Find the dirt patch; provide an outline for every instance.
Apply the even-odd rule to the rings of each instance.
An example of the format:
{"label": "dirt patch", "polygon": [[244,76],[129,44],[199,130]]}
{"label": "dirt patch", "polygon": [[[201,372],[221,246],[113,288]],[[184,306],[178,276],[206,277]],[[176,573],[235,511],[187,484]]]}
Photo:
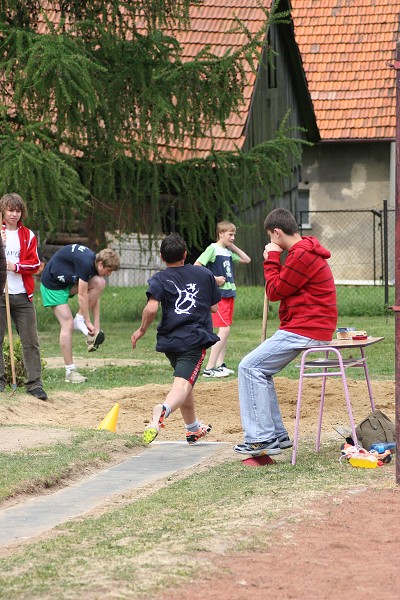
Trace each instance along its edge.
{"label": "dirt patch", "polygon": [[0,430],[1,434],[0,445],[0,452],[16,452],[28,448],[38,447],[46,445],[50,445],[59,442],[68,442],[74,435],[72,431],[38,427],[2,427]]}
{"label": "dirt patch", "polygon": [[[47,402],[40,401],[30,396],[20,395],[5,400],[0,407],[0,424],[8,425],[38,426],[32,439],[35,445],[42,438],[43,443],[49,443],[50,435],[47,427],[64,428],[96,428],[116,403],[120,405],[117,426],[117,433],[141,435],[151,415],[153,406],[163,400],[169,389],[170,385],[147,385],[140,387],[127,387],[105,390],[95,390],[83,387],[78,392],[74,387],[67,391],[50,394]],[[209,440],[236,443],[243,440],[239,411],[237,379],[225,379],[217,381],[199,381],[194,389],[198,416],[214,426],[209,436]],[[348,420],[342,388],[339,381],[330,380],[327,384],[323,423],[323,436],[340,438],[333,429],[335,423],[348,424]],[[305,382],[300,428],[300,436],[315,435],[319,404],[320,382],[311,380]],[[290,434],[293,434],[297,392],[297,381],[277,377],[275,381],[283,417]],[[369,398],[365,381],[350,381],[349,388],[355,421],[359,421],[370,412]],[[376,405],[394,419],[394,381],[372,382]],[[161,440],[175,441],[184,439],[184,428],[180,413],[176,412],[169,417],[165,428],[160,435]],[[1,439],[16,449],[25,441],[18,428],[1,428]]]}
{"label": "dirt patch", "polygon": [[[201,577],[173,591],[174,600],[200,600],[210,597],[210,589],[214,600],[241,600],[248,598],[255,600],[264,600],[269,597],[298,600],[345,598],[362,598],[366,600],[376,600],[380,598],[397,598],[400,581],[397,562],[389,558],[396,555],[400,539],[400,490],[371,491],[330,497],[314,506],[312,518],[303,515],[289,516],[264,528],[264,542],[257,552],[221,555],[217,553],[207,557],[218,577],[203,572]],[[167,600],[172,595],[166,594],[159,598]]]}

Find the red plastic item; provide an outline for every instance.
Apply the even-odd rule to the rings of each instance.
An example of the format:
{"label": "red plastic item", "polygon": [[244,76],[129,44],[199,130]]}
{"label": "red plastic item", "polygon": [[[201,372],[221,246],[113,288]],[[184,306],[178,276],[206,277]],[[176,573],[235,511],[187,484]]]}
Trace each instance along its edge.
{"label": "red plastic item", "polygon": [[259,456],[251,457],[242,461],[242,463],[246,466],[256,467],[268,465],[275,464],[275,462],[270,456],[266,455],[263,455]]}

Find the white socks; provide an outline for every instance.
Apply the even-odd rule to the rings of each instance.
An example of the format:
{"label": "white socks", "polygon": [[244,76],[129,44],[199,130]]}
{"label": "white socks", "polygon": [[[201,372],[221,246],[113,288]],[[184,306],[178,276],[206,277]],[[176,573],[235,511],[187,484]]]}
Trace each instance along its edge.
{"label": "white socks", "polygon": [[86,337],[89,333],[84,321],[84,317],[78,313],[77,313],[73,321],[74,330],[78,330],[82,332]]}
{"label": "white socks", "polygon": [[71,371],[76,370],[76,366],[73,364],[69,365],[65,365],[66,373],[67,374],[69,374]]}

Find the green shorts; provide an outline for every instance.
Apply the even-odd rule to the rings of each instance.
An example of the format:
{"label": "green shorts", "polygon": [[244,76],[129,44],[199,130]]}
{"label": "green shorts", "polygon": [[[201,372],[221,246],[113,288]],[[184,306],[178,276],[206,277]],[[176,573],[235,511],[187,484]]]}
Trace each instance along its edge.
{"label": "green shorts", "polygon": [[67,288],[58,290],[54,290],[47,288],[42,284],[40,284],[40,290],[44,306],[47,307],[52,306],[56,306],[64,304],[68,304],[68,300],[70,296],[70,291],[73,286],[68,286]]}

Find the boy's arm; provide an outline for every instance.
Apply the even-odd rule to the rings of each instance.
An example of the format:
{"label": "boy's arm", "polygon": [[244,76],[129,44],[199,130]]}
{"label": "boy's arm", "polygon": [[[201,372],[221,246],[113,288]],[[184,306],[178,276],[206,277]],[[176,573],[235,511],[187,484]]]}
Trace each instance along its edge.
{"label": "boy's arm", "polygon": [[15,264],[14,269],[8,269],[13,270],[21,275],[31,275],[35,274],[38,270],[40,266],[40,261],[39,256],[37,250],[37,239],[35,235],[31,232],[32,234],[28,244],[25,251],[25,255],[21,261]]}
{"label": "boy's arm", "polygon": [[247,264],[251,262],[251,258],[243,251],[234,244],[233,243],[227,248],[232,252],[233,252],[238,255],[240,259],[240,263],[242,263]]}
{"label": "boy's arm", "polygon": [[151,323],[153,322],[157,314],[159,306],[159,302],[154,298],[150,297],[142,313],[142,321],[140,327],[132,334],[131,338],[132,348],[135,349],[138,341],[146,332]]}
{"label": "boy's arm", "polygon": [[280,252],[271,249],[267,250],[268,244],[264,256],[267,254],[264,263],[264,274],[266,282],[266,289],[268,298],[272,301],[278,301],[298,293],[310,279],[310,272],[305,263],[299,260],[294,253],[290,253],[282,266],[280,262]]}
{"label": "boy's arm", "polygon": [[88,286],[88,282],[78,278],[78,298],[79,310],[80,314],[84,317],[84,321],[87,328],[90,334],[95,334],[95,328],[90,319],[89,305]]}

